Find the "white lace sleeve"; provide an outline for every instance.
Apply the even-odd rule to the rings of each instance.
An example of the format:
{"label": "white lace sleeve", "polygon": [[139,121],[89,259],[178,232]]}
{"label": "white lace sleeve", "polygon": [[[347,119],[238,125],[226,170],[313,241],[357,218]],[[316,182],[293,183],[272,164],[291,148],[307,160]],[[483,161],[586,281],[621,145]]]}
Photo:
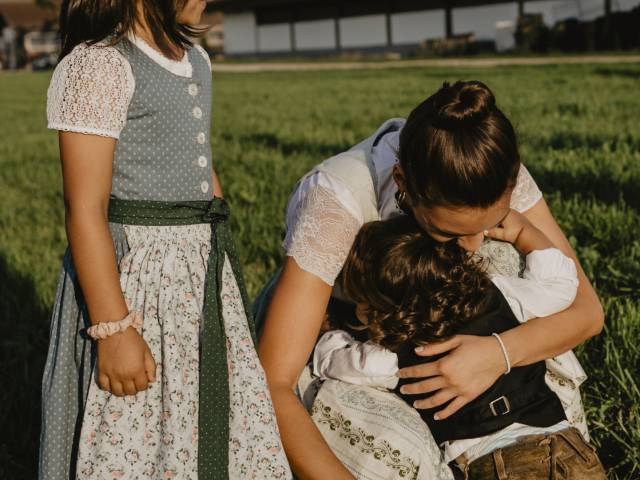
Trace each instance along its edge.
{"label": "white lace sleeve", "polygon": [[[290,200],[287,212],[287,230],[284,242],[284,247],[288,256],[293,257],[300,268],[315,275],[329,285],[333,286],[348,254],[357,233],[362,225],[362,220],[356,217],[353,206],[347,207],[340,199],[335,190],[311,177],[299,185]],[[344,191],[340,195],[345,196]]]}
{"label": "white lace sleeve", "polygon": [[135,87],[135,83],[130,64],[115,48],[97,45],[89,46],[81,44],[62,60],[54,71],[48,91],[47,106],[48,128],[118,138],[126,120],[128,107]]}
{"label": "white lace sleeve", "polygon": [[535,205],[542,197],[542,193],[531,175],[524,165],[521,165],[518,175],[516,185],[512,193],[511,200],[511,208],[521,213],[525,212]]}
{"label": "white lace sleeve", "polygon": [[208,65],[210,70],[212,69],[211,60],[209,56],[209,55],[204,48],[200,45],[195,44],[196,49],[202,54]]}

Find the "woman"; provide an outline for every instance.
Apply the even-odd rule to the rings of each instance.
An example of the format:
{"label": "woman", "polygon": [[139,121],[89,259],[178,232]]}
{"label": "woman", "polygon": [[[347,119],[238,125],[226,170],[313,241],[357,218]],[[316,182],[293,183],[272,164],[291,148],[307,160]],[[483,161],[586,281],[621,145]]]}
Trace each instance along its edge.
{"label": "woman", "polygon": [[[353,478],[348,469],[335,457],[292,389],[313,349],[336,279],[359,228],[365,222],[410,212],[428,235],[439,241],[455,241],[471,252],[481,248],[485,231],[499,225],[511,208],[523,213],[534,226],[543,231],[555,245],[579,264],[571,246],[553,218],[537,186],[525,168],[521,166],[513,127],[496,105],[492,92],[480,82],[460,82],[443,88],[419,105],[406,120],[388,120],[373,136],[344,153],[323,162],[301,179],[288,203],[286,244],[287,258],[270,299],[259,348],[260,357],[266,371],[285,449],[295,473],[302,478]],[[417,379],[404,391],[413,395],[440,390],[439,394],[416,403],[416,408],[434,408],[448,404],[437,413],[443,420],[482,393],[504,372],[504,355],[494,337],[456,336],[449,340],[423,348],[418,354],[426,356],[448,353],[441,360],[401,370],[400,377]],[[512,366],[526,365],[561,354],[601,331],[604,316],[597,295],[579,266],[579,285],[575,303],[562,313],[529,321],[501,335]]]}

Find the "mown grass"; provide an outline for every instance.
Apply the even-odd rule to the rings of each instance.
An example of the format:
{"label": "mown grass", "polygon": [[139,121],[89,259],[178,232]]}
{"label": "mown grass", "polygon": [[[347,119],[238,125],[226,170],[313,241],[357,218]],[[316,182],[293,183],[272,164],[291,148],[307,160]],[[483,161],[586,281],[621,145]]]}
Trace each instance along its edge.
{"label": "mown grass", "polygon": [[[522,157],[540,184],[556,217],[575,246],[587,272],[601,295],[607,315],[605,332],[577,350],[589,377],[584,390],[592,435],[612,479],[632,480],[640,476],[640,239],[640,96],[638,92],[639,65],[575,65],[484,69],[426,69],[367,71],[225,74],[215,75],[213,143],[214,161],[235,211],[235,228],[251,293],[255,293],[283,259],[281,244],[285,203],[295,181],[314,163],[344,149],[372,132],[379,123],[390,117],[407,115],[409,110],[446,80],[479,78],[489,84],[520,134]],[[33,478],[37,450],[40,377],[47,345],[49,313],[54,299],[56,278],[66,241],[56,135],[45,130],[45,98],[49,74],[0,75],[0,332],[2,387],[0,395],[0,478]]]}

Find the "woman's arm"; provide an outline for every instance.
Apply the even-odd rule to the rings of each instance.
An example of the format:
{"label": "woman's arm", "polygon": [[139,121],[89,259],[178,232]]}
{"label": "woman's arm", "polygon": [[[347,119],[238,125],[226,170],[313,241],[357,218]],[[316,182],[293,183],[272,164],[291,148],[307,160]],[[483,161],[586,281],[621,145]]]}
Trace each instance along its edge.
{"label": "woman's arm", "polygon": [[294,392],[297,381],[312,351],[323,320],[331,292],[331,287],[314,275],[301,269],[292,257],[288,256],[270,305],[259,347],[259,355],[266,374],[277,417],[282,440],[294,473],[301,479],[354,479],[350,473],[334,455]]}
{"label": "woman's arm", "polygon": [[[603,326],[604,316],[598,297],[582,269],[575,253],[550,212],[545,201],[541,199],[524,214],[532,224],[542,231],[556,247],[576,262],[579,284],[575,301],[569,308],[562,312],[547,317],[531,319],[526,323],[501,334],[509,355],[512,366],[526,365],[562,354],[600,332]],[[416,406],[423,409],[436,407],[450,401],[449,405],[437,415],[442,419],[449,416],[484,392],[504,373],[505,364],[498,343],[491,337],[464,336],[460,335],[441,343],[426,346],[417,354],[427,356],[448,352],[450,353],[438,361],[406,368],[400,371],[400,376],[407,378],[429,378],[403,387],[403,393],[422,394],[440,390],[431,397],[417,402]]]}
{"label": "woman's arm", "polygon": [[542,199],[524,214],[531,223],[545,234],[559,250],[574,260],[577,268],[579,283],[575,301],[567,310],[548,317],[534,319],[502,335],[514,366],[526,365],[564,353],[601,332],[604,324],[604,313],[598,297],[569,242],[553,217],[544,199]]}
{"label": "woman's arm", "polygon": [[[127,316],[128,310],[121,290],[114,246],[109,230],[107,214],[112,175],[112,162],[116,141],[112,138],[68,132],[60,132],[59,137],[63,174],[66,228],[75,268],[92,324],[119,320]],[[121,396],[125,394],[133,395],[138,391],[146,389],[149,382],[155,379],[155,364],[147,345],[139,334],[131,327],[122,332],[98,341],[98,382],[102,388]]]}

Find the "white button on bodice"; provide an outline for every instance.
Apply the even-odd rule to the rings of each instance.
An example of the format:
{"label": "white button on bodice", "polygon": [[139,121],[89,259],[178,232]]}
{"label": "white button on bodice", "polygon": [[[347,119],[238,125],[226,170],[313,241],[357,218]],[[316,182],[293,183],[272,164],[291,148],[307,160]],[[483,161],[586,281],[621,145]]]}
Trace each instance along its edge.
{"label": "white button on bodice", "polygon": [[198,87],[195,83],[191,83],[188,87],[188,93],[192,96],[196,96],[198,92]]}
{"label": "white button on bodice", "polygon": [[202,110],[198,107],[196,105],[193,110],[193,116],[197,119],[201,119],[203,114]]}
{"label": "white button on bodice", "polygon": [[202,145],[203,144],[204,144],[206,139],[205,134],[204,132],[199,132],[197,136],[197,142]]}
{"label": "white button on bodice", "polygon": [[200,185],[201,190],[204,194],[205,193],[207,192],[209,188],[209,184],[207,181],[203,181]]}
{"label": "white button on bodice", "polygon": [[203,168],[207,166],[207,160],[205,156],[200,156],[198,159],[198,165]]}

